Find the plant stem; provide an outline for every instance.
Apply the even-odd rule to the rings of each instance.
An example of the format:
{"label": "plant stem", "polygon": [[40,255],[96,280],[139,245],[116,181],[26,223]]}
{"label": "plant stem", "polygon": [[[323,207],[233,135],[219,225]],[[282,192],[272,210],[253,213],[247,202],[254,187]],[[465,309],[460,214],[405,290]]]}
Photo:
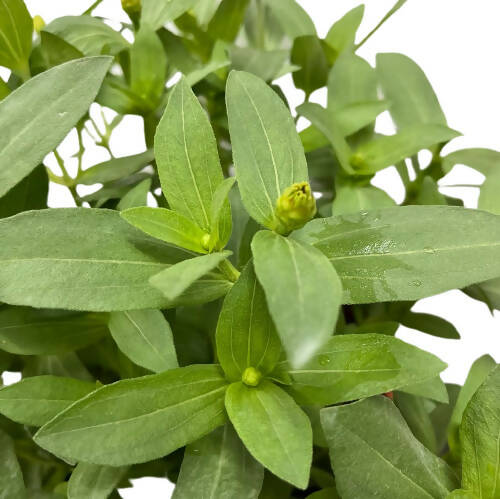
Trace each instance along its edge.
{"label": "plant stem", "polygon": [[226,278],[232,282],[236,282],[238,279],[240,275],[240,273],[233,265],[228,259],[224,259],[219,265],[219,270],[223,273]]}
{"label": "plant stem", "polygon": [[66,185],[70,192],[76,205],[81,206],[80,199],[73,181],[74,180],[69,174],[65,166],[65,162],[56,150],[53,151],[55,157],[58,164],[61,169],[63,178],[66,183]]}

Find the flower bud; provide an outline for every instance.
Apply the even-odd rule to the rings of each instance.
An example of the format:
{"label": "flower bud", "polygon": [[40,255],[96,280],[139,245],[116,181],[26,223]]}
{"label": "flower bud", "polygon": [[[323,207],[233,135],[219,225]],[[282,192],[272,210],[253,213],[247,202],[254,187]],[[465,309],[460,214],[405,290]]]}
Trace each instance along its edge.
{"label": "flower bud", "polygon": [[201,239],[201,246],[202,246],[204,250],[209,251],[210,249],[210,245],[211,235],[207,233],[203,235],[203,236]]}
{"label": "flower bud", "polygon": [[127,14],[136,13],[140,12],[141,8],[141,0],[121,0],[122,7],[125,12],[127,12]]}
{"label": "flower bud", "polygon": [[287,233],[300,228],[313,218],[316,212],[316,202],[308,182],[293,183],[290,187],[286,188],[277,201],[275,213],[281,224],[279,232]]}
{"label": "flower bud", "polygon": [[37,15],[36,14],[33,18],[33,27],[36,33],[40,33],[41,31],[45,26],[45,22],[41,16]]}
{"label": "flower bud", "polygon": [[251,387],[255,387],[259,384],[262,377],[262,375],[260,371],[253,367],[247,367],[243,373],[242,376],[242,382],[246,385]]}

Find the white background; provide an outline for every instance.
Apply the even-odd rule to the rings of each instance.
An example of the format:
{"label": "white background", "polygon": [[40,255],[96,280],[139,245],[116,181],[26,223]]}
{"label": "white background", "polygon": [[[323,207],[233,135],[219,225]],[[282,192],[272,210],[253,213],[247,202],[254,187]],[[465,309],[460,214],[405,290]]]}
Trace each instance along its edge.
{"label": "white background", "polygon": [[[498,69],[498,49],[500,45],[500,2],[496,0],[410,0],[358,53],[373,64],[377,52],[401,52],[413,58],[425,71],[439,98],[450,127],[463,133],[445,152],[466,147],[487,147],[495,149],[500,148],[500,73]],[[398,331],[398,336],[437,355],[450,365],[441,377],[448,382],[462,383],[472,362],[484,353],[488,353],[500,362],[500,315],[491,316],[485,305],[470,299],[458,291],[451,291],[434,297],[422,300],[414,307],[414,311],[433,313],[447,319],[456,326],[463,338],[459,341],[438,339],[403,327]],[[334,21],[360,3],[352,0],[298,0],[314,20],[320,36],[324,36]],[[48,22],[57,16],[80,14],[91,4],[91,0],[25,0],[31,15],[39,14]],[[111,143],[115,155],[120,156],[142,151],[144,146],[139,118],[129,116],[120,127],[119,140]],[[141,498],[156,499],[169,497],[172,486],[166,480],[147,478],[135,482],[134,489],[121,490],[121,496],[126,499]],[[394,0],[367,0],[365,14],[360,32],[363,37],[396,1]],[[442,185],[463,184],[480,184],[484,178],[466,167],[459,166],[441,182]],[[397,200],[401,200],[402,189],[389,169],[377,175],[376,183],[387,190]],[[478,188],[442,188],[442,192],[464,198],[467,207],[476,207]],[[72,206],[73,202],[64,188],[52,185],[49,198],[50,206]],[[121,9],[119,0],[105,0],[94,14],[117,19]],[[279,80],[293,106],[301,104],[303,93],[292,88],[290,76]],[[86,166],[108,159],[105,151],[96,149],[85,157]],[[377,123],[377,130],[388,133],[393,129],[388,116],[382,116]],[[70,138],[60,150],[68,158],[74,150],[74,144]],[[314,93],[312,100],[323,103],[325,99],[325,91]],[[0,75],[5,76],[9,73],[1,70]]]}

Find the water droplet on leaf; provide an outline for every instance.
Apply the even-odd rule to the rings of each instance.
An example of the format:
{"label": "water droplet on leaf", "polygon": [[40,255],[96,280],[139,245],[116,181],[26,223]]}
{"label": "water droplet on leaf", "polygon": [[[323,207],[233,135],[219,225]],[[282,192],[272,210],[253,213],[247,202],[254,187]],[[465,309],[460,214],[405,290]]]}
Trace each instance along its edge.
{"label": "water droplet on leaf", "polygon": [[321,355],[318,357],[318,361],[321,366],[325,366],[330,363],[330,358],[326,355]]}

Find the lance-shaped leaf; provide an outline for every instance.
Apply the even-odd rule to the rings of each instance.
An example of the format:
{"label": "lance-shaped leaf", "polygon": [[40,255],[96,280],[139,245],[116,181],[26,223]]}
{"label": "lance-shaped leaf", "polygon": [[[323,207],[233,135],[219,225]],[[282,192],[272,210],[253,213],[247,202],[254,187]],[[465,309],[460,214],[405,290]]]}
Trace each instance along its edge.
{"label": "lance-shaped leaf", "polygon": [[207,238],[208,234],[201,229],[193,221],[181,214],[174,211],[163,208],[141,207],[124,210],[121,215],[127,222],[149,235],[180,247],[200,253],[206,253],[207,250],[203,243],[204,238]]}
{"label": "lance-shaped leaf", "polygon": [[26,212],[0,221],[0,300],[7,303],[51,308],[99,311],[113,311],[164,307],[167,302],[164,296],[148,283],[149,277],[191,255],[149,237],[127,224],[116,211],[78,208]]}
{"label": "lance-shaped leaf", "polygon": [[277,94],[259,78],[246,72],[232,71],[227,82],[226,101],[236,174],[243,203],[249,214],[259,223],[273,229],[277,224],[275,213],[276,202],[285,189],[294,183],[308,180],[306,160],[301,142],[296,130],[291,114]]}
{"label": "lance-shaped leaf", "polygon": [[124,467],[99,466],[82,462],[78,464],[72,473],[68,483],[68,499],[107,499],[117,486],[126,473],[128,468]]}
{"label": "lance-shaped leaf", "polygon": [[354,46],[356,33],[361,23],[364,13],[364,5],[359,5],[345,14],[343,17],[334,23],[328,32],[325,38],[326,43],[333,51],[333,57],[335,58],[345,50]]}
{"label": "lance-shaped leaf", "polygon": [[310,35],[308,36],[303,36],[295,38],[291,54],[291,60],[292,64],[299,66],[300,69],[292,73],[293,80],[296,87],[303,90],[308,97],[313,91],[326,85],[328,76],[328,65],[324,51],[320,40],[316,36]]}
{"label": "lance-shaped leaf", "polygon": [[328,342],[310,361],[301,368],[288,370],[294,382],[290,389],[295,396],[305,404],[314,404],[327,405],[349,401],[391,391],[409,385],[431,379],[445,369],[446,364],[433,355],[393,337],[380,334],[354,334],[352,335],[335,335]]}
{"label": "lance-shaped leaf", "polygon": [[50,452],[67,459],[102,465],[119,466],[149,461],[171,453],[176,449],[202,437],[225,422],[224,397],[227,385],[218,366],[208,365],[194,365],[149,376],[121,381],[101,388],[71,406],[40,429],[35,436],[36,443]]}
{"label": "lance-shaped leaf", "polygon": [[120,211],[138,207],[143,207],[147,205],[147,197],[152,185],[152,181],[150,178],[146,178],[130,189],[121,199],[116,208]]}
{"label": "lance-shaped leaf", "polygon": [[77,180],[79,184],[91,185],[97,183],[105,183],[115,181],[133,174],[145,167],[153,161],[154,155],[152,150],[149,150],[135,155],[112,159],[95,165],[85,170],[79,175]]}
{"label": "lance-shaped leaf", "polygon": [[135,311],[114,312],[110,314],[109,326],[110,332],[121,351],[135,363],[154,372],[161,372],[178,367],[177,358],[170,325],[159,310],[137,310]]}
{"label": "lance-shaped leaf", "polygon": [[325,257],[313,247],[302,244],[269,231],[262,231],[253,236],[252,247],[256,274],[265,292],[270,312],[291,364],[297,367],[307,362],[316,351],[326,342],[333,332],[337,319],[342,293],[341,284],[336,272]]}
{"label": "lance-shaped leaf", "polygon": [[32,46],[33,26],[32,19],[23,1],[21,0],[0,0],[0,66],[4,66],[13,70],[24,78],[29,78],[29,58]]}
{"label": "lance-shaped leaf", "polygon": [[334,111],[335,118],[339,125],[345,136],[351,135],[374,122],[377,116],[390,107],[388,101],[378,101],[367,101],[350,104],[338,110]]}
{"label": "lance-shaped leaf", "polygon": [[169,21],[172,21],[183,14],[197,3],[197,0],[172,0],[168,1],[148,0],[143,0],[142,3],[141,24],[146,25],[156,31],[157,30]]}
{"label": "lance-shaped leaf", "polygon": [[107,332],[106,322],[107,318],[105,314],[77,313],[59,310],[36,309],[25,307],[11,307],[0,310],[0,349],[14,354],[25,355],[38,355],[57,354],[80,349],[101,339]]}
{"label": "lance-shaped leaf", "polygon": [[0,498],[5,499],[27,499],[28,496],[23,479],[23,475],[17,459],[14,447],[14,443],[10,436],[0,428]]}
{"label": "lance-shaped leaf", "polygon": [[230,211],[227,207],[229,202],[228,199],[229,193],[236,180],[235,177],[229,177],[219,184],[214,193],[211,205],[210,214],[211,221],[209,250],[211,251],[215,248],[223,248],[227,243],[231,235],[232,227],[232,221]]}
{"label": "lance-shaped leaf", "polygon": [[212,271],[225,259],[232,254],[229,250],[217,253],[213,253],[186,260],[168,268],[158,274],[151,277],[150,282],[153,286],[160,290],[168,300],[172,302],[189,288],[196,281]]}
{"label": "lance-shaped leaf", "polygon": [[460,438],[462,445],[462,486],[475,493],[480,498],[494,499],[500,495],[500,452],[499,448],[500,436],[500,367],[497,365],[474,395],[465,410],[460,428]]}
{"label": "lance-shaped leaf", "polygon": [[437,98],[431,86],[424,73],[418,65],[408,57],[401,54],[389,53],[377,55],[377,73],[384,96],[391,104],[390,113],[397,127],[401,129],[421,123],[446,125],[446,120]]}
{"label": "lance-shaped leaf", "polygon": [[184,77],[175,86],[171,91],[167,106],[156,132],[154,148],[163,192],[171,208],[194,221],[199,227],[207,232],[210,230],[210,209],[215,190],[223,180],[215,137],[207,116]]}
{"label": "lance-shaped leaf", "polygon": [[372,185],[361,186],[353,184],[342,185],[337,186],[335,199],[332,204],[332,211],[334,215],[340,215],[358,212],[363,210],[367,210],[379,208],[385,208],[395,206],[395,201],[384,191]]}
{"label": "lance-shaped leaf", "polygon": [[0,389],[0,413],[18,423],[33,426],[42,426],[76,401],[86,396],[97,388],[95,383],[70,378],[47,375],[26,378],[19,382]]}
{"label": "lance-shaped leaf", "polygon": [[292,39],[301,36],[312,35],[316,35],[316,30],[312,21],[307,13],[299,4],[296,0],[264,0],[264,2],[272,11],[284,32]]}
{"label": "lance-shaped leaf", "polygon": [[253,264],[249,262],[228,294],[225,299],[220,313],[216,331],[217,355],[228,379],[232,381],[240,381],[246,368],[253,367],[264,375],[272,371],[279,359],[281,352],[281,345],[268,310],[264,293],[255,275]]}
{"label": "lance-shaped leaf", "polygon": [[71,61],[49,70],[31,79],[0,102],[0,149],[2,153],[0,159],[0,198],[32,171],[42,160],[51,151],[59,144],[87,110],[96,96],[102,81],[111,63],[111,57],[95,57]]}
{"label": "lance-shaped leaf", "polygon": [[209,499],[258,499],[264,476],[264,469],[248,452],[233,428],[229,423],[223,427],[217,429],[202,439],[187,446],[179,475],[173,495],[173,499],[191,499],[197,497]]}
{"label": "lance-shaped leaf", "polygon": [[43,28],[43,30],[58,36],[80,51],[87,56],[96,56],[103,53],[114,55],[123,50],[128,48],[129,44],[121,34],[106,24],[103,20],[87,15],[80,16],[65,16],[57,18]]}
{"label": "lance-shaped leaf", "polygon": [[452,152],[442,159],[442,165],[444,173],[449,173],[455,165],[460,164],[470,167],[477,170],[487,177],[490,175],[494,175],[500,172],[500,152],[494,150],[482,148],[472,148]]}
{"label": "lance-shaped leaf", "polygon": [[210,21],[207,28],[208,34],[217,40],[223,40],[230,43],[234,42],[235,39],[245,18],[245,13],[249,3],[249,0],[222,0],[217,9],[214,15]]}
{"label": "lance-shaped leaf", "polygon": [[[344,303],[365,303],[398,300],[415,300],[451,289],[459,288],[500,275],[500,217],[486,212],[455,207],[435,206],[409,206],[379,210],[310,221],[303,229],[293,233],[292,237],[316,247],[327,256],[342,280],[344,291]],[[467,240],[466,234],[474,234]]]}
{"label": "lance-shaped leaf", "polygon": [[431,314],[417,313],[409,311],[401,317],[401,324],[409,328],[413,329],[438,337],[450,339],[460,339],[460,335],[454,325],[442,318]]}
{"label": "lance-shaped leaf", "polygon": [[268,381],[264,380],[258,387],[249,387],[240,382],[231,384],[227,390],[225,404],[229,417],[241,439],[250,453],[263,465],[280,478],[291,483],[300,489],[305,489],[308,483],[312,456],[312,431],[309,419],[292,398],[279,387]]}
{"label": "lance-shaped leaf", "polygon": [[456,476],[446,463],[429,451],[414,437],[403,418],[391,400],[385,397],[373,397],[352,404],[323,409],[321,413],[322,424],[329,446],[331,459],[338,491],[343,499],[370,499],[374,497],[397,499],[409,498],[416,499],[445,499],[450,491],[458,487]]}
{"label": "lance-shaped leaf", "polygon": [[386,167],[394,165],[407,158],[416,154],[423,149],[428,149],[434,145],[450,141],[461,134],[443,125],[429,124],[416,124],[418,125],[408,126],[394,135],[386,136],[382,136],[372,141],[362,144],[351,157],[351,163],[358,173],[369,174],[374,173]]}

